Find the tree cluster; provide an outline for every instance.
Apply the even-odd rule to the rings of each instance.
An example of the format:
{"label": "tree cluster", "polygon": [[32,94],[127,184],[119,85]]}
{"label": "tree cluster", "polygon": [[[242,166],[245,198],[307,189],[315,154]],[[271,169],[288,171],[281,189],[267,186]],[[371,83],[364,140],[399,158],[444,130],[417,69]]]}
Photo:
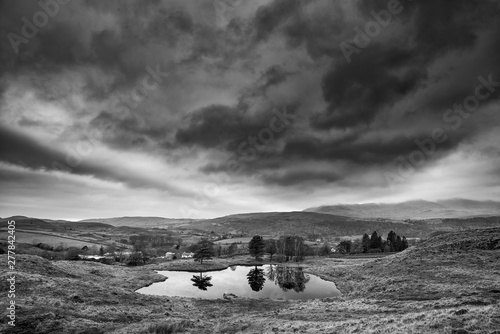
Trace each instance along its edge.
{"label": "tree cluster", "polygon": [[405,250],[408,246],[408,242],[405,236],[401,237],[391,230],[388,235],[385,241],[375,230],[371,235],[371,236],[365,233],[362,238],[352,241],[341,241],[336,248],[337,252],[342,253],[352,253],[361,252],[365,253],[374,252],[397,252]]}
{"label": "tree cluster", "polygon": [[138,235],[131,235],[129,238],[129,244],[139,246],[139,248],[145,248],[149,246],[154,248],[164,246],[171,246],[175,243],[175,239],[169,234],[142,234]]}
{"label": "tree cluster", "polygon": [[348,253],[350,253],[352,248],[352,241],[348,240],[343,240],[338,244],[336,248],[337,252],[345,254]]}
{"label": "tree cluster", "polygon": [[130,266],[137,266],[142,265],[147,261],[145,257],[144,259],[142,252],[133,252],[128,258],[126,264]]}
{"label": "tree cluster", "polygon": [[272,262],[273,255],[276,255],[276,259],[281,262],[284,261],[290,261],[292,260],[297,262],[303,260],[304,256],[308,254],[308,248],[305,244],[303,238],[298,236],[282,236],[277,240],[275,239],[265,240],[260,236],[254,236],[249,243],[248,248],[251,255],[258,259],[262,257],[265,253],[269,254]]}
{"label": "tree cluster", "polygon": [[363,253],[371,252],[375,251],[384,252],[385,250],[385,244],[381,236],[380,237],[376,231],[374,231],[371,236],[365,233],[362,238],[362,243]]}
{"label": "tree cluster", "polygon": [[391,230],[388,235],[387,240],[387,246],[389,247],[389,251],[393,252],[397,252],[405,250],[408,246],[408,242],[405,236],[401,237]]}

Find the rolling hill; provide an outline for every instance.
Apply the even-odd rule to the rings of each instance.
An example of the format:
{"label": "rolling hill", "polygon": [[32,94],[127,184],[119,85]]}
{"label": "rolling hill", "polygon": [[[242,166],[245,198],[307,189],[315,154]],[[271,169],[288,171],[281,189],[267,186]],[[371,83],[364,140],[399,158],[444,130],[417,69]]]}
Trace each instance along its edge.
{"label": "rolling hill", "polygon": [[135,217],[127,217],[105,218],[101,218],[87,219],[79,221],[87,223],[90,222],[94,222],[108,224],[116,227],[121,226],[137,227],[148,228],[160,228],[165,227],[168,225],[172,225],[188,223],[195,221],[195,219],[180,219],[160,217],[142,217],[139,216]]}
{"label": "rolling hill", "polygon": [[15,222],[16,229],[33,230],[61,232],[65,231],[71,228],[76,229],[108,229],[114,226],[100,222],[75,222],[59,220],[44,219],[21,216],[13,216],[6,218],[0,219],[0,227],[4,228],[7,227],[7,221],[14,220]]}
{"label": "rolling hill", "polygon": [[473,228],[495,227],[500,226],[500,220],[499,216],[487,217],[438,219],[420,220],[410,220],[406,221],[385,219],[359,219],[343,216],[312,212],[273,212],[269,213],[258,213],[240,214],[193,222],[178,227],[184,229],[201,230],[207,232],[214,232],[220,234],[228,233],[250,235],[277,235],[290,234],[304,236],[314,235],[325,236],[350,236],[371,233],[376,230],[380,234],[385,235],[392,230],[401,235],[409,237],[429,237],[433,232],[455,231]]}
{"label": "rolling hill", "polygon": [[350,204],[328,205],[310,208],[303,210],[306,212],[312,212],[369,219],[377,218],[396,219],[419,219],[442,218],[458,218],[496,216],[500,215],[500,202],[488,201],[475,201],[463,199],[451,199],[433,202],[421,200],[410,201],[392,204],[375,203],[359,204]]}

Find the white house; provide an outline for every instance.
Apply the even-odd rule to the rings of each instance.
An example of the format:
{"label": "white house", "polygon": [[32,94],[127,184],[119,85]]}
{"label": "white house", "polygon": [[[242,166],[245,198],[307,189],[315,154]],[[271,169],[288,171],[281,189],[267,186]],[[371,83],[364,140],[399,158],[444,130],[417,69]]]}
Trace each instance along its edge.
{"label": "white house", "polygon": [[194,255],[194,253],[184,252],[182,254],[182,258],[192,258]]}
{"label": "white house", "polygon": [[165,258],[169,260],[173,260],[175,255],[175,253],[173,252],[166,252],[165,257]]}

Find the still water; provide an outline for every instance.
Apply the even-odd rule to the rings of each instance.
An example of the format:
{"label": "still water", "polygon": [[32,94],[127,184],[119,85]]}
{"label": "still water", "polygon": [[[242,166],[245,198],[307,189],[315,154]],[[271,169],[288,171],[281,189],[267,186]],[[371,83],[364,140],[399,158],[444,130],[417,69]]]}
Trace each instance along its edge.
{"label": "still water", "polygon": [[294,299],[302,300],[338,296],[342,295],[334,283],[322,279],[314,275],[304,273],[302,268],[273,265],[264,265],[262,266],[232,266],[224,270],[194,273],[182,271],[159,271],[158,273],[167,276],[166,280],[137,290],[137,292],[144,294],[171,296],[178,296],[192,298],[214,299],[221,298],[224,292],[231,293],[244,298],[258,298],[281,299],[287,300]]}

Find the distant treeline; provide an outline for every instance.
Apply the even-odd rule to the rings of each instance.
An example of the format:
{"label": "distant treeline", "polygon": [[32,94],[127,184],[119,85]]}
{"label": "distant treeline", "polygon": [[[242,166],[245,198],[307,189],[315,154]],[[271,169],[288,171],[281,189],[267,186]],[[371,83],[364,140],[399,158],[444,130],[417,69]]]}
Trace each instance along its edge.
{"label": "distant treeline", "polygon": [[129,244],[135,246],[135,250],[142,250],[146,248],[153,248],[169,246],[175,245],[179,243],[179,239],[174,238],[171,233],[164,232],[161,234],[147,234],[133,235],[129,236]]}
{"label": "distant treeline", "polygon": [[336,251],[340,253],[354,253],[385,252],[397,252],[405,250],[408,246],[408,242],[405,236],[401,237],[393,231],[390,231],[385,241],[375,230],[371,235],[371,236],[365,233],[362,238],[354,241],[346,240],[340,242],[336,247]]}

